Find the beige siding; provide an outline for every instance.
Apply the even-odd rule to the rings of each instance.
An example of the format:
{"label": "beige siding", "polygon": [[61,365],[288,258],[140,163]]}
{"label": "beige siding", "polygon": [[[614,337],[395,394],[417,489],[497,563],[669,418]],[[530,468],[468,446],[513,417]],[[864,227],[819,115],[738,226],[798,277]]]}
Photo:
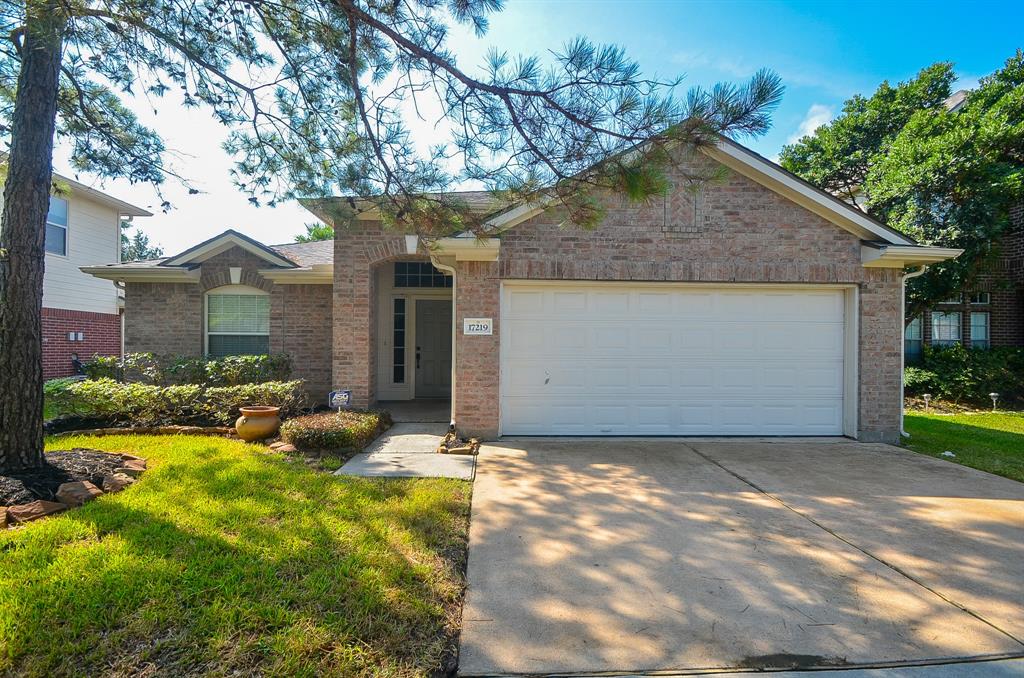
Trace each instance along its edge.
{"label": "beige siding", "polygon": [[117,314],[117,291],[113,282],[101,279],[82,273],[78,268],[86,266],[117,263],[120,254],[118,213],[116,209],[73,194],[65,196],[69,204],[67,244],[67,257],[48,253],[45,258],[45,268],[43,306],[49,308],[111,314]]}

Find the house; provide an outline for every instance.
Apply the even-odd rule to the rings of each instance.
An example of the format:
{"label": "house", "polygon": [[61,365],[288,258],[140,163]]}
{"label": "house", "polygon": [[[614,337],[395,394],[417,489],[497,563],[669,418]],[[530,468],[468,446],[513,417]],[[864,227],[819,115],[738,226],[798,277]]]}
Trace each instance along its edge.
{"label": "house", "polygon": [[1011,213],[1011,226],[995,245],[998,256],[957,295],[936,305],[909,321],[906,329],[905,352],[907,362],[912,363],[920,359],[924,345],[941,346],[962,345],[974,348],[1005,347],[1024,347],[1024,204],[1020,204]]}
{"label": "house", "polygon": [[[844,435],[866,441],[896,441],[900,431],[904,269],[955,257],[960,251],[921,246],[740,145],[725,139],[698,150],[678,148],[678,167],[706,174],[715,164],[725,167],[725,177],[692,190],[680,173],[673,176],[676,188],[661,199],[639,206],[609,194],[603,223],[587,231],[564,225],[558,206],[539,204],[495,205],[486,194],[462,194],[464,201],[502,233],[486,241],[460,236],[438,239],[428,251],[417,236],[386,230],[370,209],[352,223],[336,223],[335,242],[266,246],[231,230],[163,261],[85,268],[94,276],[126,285],[126,349],[176,353],[286,351],[318,397],[330,388],[350,390],[356,408],[395,400],[450,399],[452,418],[463,434],[493,437],[500,435]],[[308,201],[306,207],[329,222],[351,199]]]}
{"label": "house", "polygon": [[150,212],[68,178],[54,173],[54,183],[57,189],[51,197],[46,227],[43,300],[42,305],[43,377],[48,379],[75,374],[72,357],[79,356],[83,361],[95,355],[121,355],[121,324],[119,292],[115,284],[83,273],[79,267],[106,261],[119,261],[121,248],[121,220],[138,216],[151,216]]}

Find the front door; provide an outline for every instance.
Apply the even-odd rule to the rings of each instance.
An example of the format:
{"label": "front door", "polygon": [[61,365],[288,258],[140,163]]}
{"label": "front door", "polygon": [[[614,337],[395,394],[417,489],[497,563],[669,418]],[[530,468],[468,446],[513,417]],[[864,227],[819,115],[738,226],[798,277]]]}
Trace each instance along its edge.
{"label": "front door", "polygon": [[416,301],[415,342],[415,398],[447,398],[451,395],[452,305],[451,300],[439,300],[421,299]]}

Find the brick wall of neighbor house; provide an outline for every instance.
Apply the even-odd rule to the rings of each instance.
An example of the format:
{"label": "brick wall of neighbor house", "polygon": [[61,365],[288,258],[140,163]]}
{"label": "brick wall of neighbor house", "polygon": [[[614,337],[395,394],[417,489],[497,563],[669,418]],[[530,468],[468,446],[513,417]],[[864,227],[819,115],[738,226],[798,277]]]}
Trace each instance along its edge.
{"label": "brick wall of neighbor house", "polygon": [[[75,352],[83,362],[96,355],[105,356],[120,355],[121,345],[121,326],[120,315],[50,308],[44,307],[42,311],[43,357],[43,379],[49,379],[73,375],[75,372],[71,362],[71,355]],[[68,341],[68,334],[72,332],[81,332],[84,336],[82,341]]]}
{"label": "brick wall of neighbor house", "polygon": [[130,352],[151,352],[159,354],[200,355],[204,352],[205,313],[204,294],[211,289],[230,284],[230,267],[242,268],[240,283],[270,292],[270,351],[289,353],[293,359],[293,375],[306,381],[308,391],[318,402],[323,400],[330,385],[331,363],[330,358],[331,298],[330,285],[276,285],[259,275],[258,270],[269,266],[265,261],[239,248],[233,248],[202,262],[200,277],[198,283],[128,283],[125,287],[125,351]]}
{"label": "brick wall of neighbor house", "polygon": [[[901,270],[864,268],[860,261],[860,239],[752,181],[730,172],[724,180],[706,185],[697,193],[682,189],[653,204],[639,208],[612,197],[603,224],[589,232],[562,226],[562,215],[552,209],[504,233],[499,262],[460,262],[456,284],[456,327],[469,315],[494,318],[494,333],[490,336],[456,336],[455,417],[462,433],[493,438],[499,423],[500,280],[505,279],[813,283],[856,283],[860,289],[859,429],[860,439],[894,441],[898,438],[901,346],[900,307]],[[376,224],[362,222],[338,229],[335,244],[334,336],[333,369],[335,386],[352,389],[355,404],[362,407],[375,401],[372,269],[405,253],[403,236],[382,231]],[[688,159],[699,170],[705,170],[712,161],[701,155]],[[674,180],[682,187],[686,180],[677,175]]]}
{"label": "brick wall of neighbor house", "polygon": [[[1000,256],[988,272],[978,275],[968,288],[963,291],[960,304],[938,304],[923,315],[923,342],[930,344],[932,340],[931,311],[961,312],[961,336],[966,345],[970,343],[970,312],[987,312],[990,316],[990,339],[992,347],[1009,346],[1024,346],[1024,204],[1011,211],[1012,226],[999,242]],[[989,304],[978,305],[970,303],[971,295],[976,292],[988,292],[990,296]]]}

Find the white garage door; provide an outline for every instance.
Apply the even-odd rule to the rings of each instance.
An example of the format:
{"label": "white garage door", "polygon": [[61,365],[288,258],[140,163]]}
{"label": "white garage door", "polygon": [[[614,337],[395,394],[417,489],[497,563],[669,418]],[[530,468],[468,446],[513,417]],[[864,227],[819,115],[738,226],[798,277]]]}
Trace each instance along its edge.
{"label": "white garage door", "polygon": [[503,434],[608,435],[841,435],[843,431],[844,341],[844,291],[837,289],[760,288],[557,283],[540,285],[507,283],[503,287],[501,326],[501,413]]}

